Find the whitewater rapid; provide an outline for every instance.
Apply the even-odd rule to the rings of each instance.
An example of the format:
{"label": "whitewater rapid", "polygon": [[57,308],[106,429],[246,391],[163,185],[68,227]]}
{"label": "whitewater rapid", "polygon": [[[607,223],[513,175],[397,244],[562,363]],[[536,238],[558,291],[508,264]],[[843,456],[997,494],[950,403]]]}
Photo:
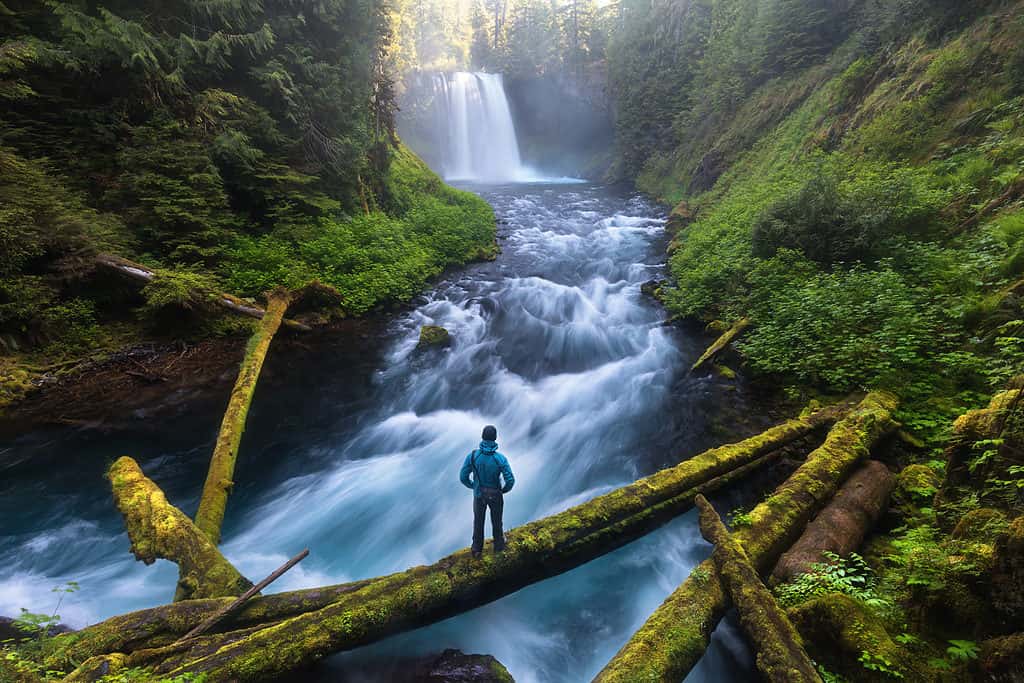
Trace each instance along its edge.
{"label": "whitewater rapid", "polygon": [[[695,341],[663,322],[664,312],[640,293],[640,285],[663,272],[664,216],[643,199],[592,185],[496,185],[479,189],[502,220],[499,260],[465,269],[442,282],[392,323],[366,380],[340,362],[298,373],[273,389],[258,390],[238,467],[238,487],[229,504],[223,551],[250,578],[262,577],[304,546],[312,555],[272,587],[277,591],[376,576],[431,562],[470,544],[472,495],[458,482],[458,468],[488,422],[495,425],[518,482],[505,501],[506,529],[567,508],[721,442],[711,422],[730,396],[716,381],[683,373],[700,349]],[[325,680],[386,681],[396,659],[453,648],[496,655],[520,683],[588,681],[708,552],[689,514],[652,534],[592,563],[468,613],[328,660],[314,674]],[[14,478],[4,485],[5,534],[0,540],[0,615],[23,608],[45,609],[51,586],[76,579],[83,588],[69,599],[61,615],[77,627],[120,612],[165,602],[173,591],[176,569],[166,561],[149,568],[134,562],[97,464],[73,477],[28,466],[7,468]],[[133,435],[90,442],[84,450],[139,454],[145,470],[187,511],[193,506],[216,427],[208,422],[190,434],[172,423],[158,437]],[[750,671],[746,650],[733,631],[726,629],[691,680],[739,680]],[[418,329],[425,324],[445,326],[454,340],[447,349],[417,350]],[[71,453],[79,436],[61,434],[31,446]],[[52,489],[64,492],[57,506]]]}

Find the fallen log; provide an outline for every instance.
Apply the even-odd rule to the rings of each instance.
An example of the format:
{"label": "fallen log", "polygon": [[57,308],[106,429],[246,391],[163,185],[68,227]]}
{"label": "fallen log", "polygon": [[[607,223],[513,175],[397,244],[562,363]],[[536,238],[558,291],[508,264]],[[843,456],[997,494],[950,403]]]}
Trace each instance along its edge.
{"label": "fallen log", "polygon": [[[820,447],[813,451],[793,475],[750,513],[751,523],[734,534],[759,572],[765,572],[800,534],[808,520],[824,505],[855,466],[866,457],[873,444],[897,427],[891,416],[898,400],[887,392],[872,392],[849,415],[835,424]],[[683,679],[703,655],[715,627],[725,613],[729,604],[713,561],[709,559],[700,564],[683,584],[673,592],[595,678],[601,683],[631,683],[638,680],[675,682]]]}
{"label": "fallen log", "polygon": [[729,533],[712,506],[701,494],[694,499],[699,512],[700,530],[704,538],[715,546],[712,559],[731,599],[736,606],[743,629],[754,646],[757,666],[764,680],[773,683],[821,683],[821,679],[803,647],[797,632],[762,581],[742,547]]}
{"label": "fallen log", "polygon": [[216,612],[177,641],[171,645],[178,645],[201,635],[231,614],[237,611],[248,601],[302,560],[309,555],[309,550],[305,549],[262,580],[232,602]]}
{"label": "fallen log", "polygon": [[146,477],[133,459],[123,456],[113,464],[108,472],[116,504],[123,517],[135,557],[147,564],[152,564],[158,558],[174,561],[179,566],[179,579],[175,599],[179,600],[239,595],[252,586],[226,559],[204,533],[197,528],[187,516],[167,501],[163,493],[156,484]]}
{"label": "fallen log", "polygon": [[[514,529],[507,534],[508,546],[502,555],[473,561],[467,548],[434,564],[348,586],[334,586],[253,599],[231,622],[231,627],[270,626],[240,639],[229,633],[212,635],[198,642],[192,653],[160,652],[159,648],[193,627],[225,603],[208,601],[200,610],[191,603],[164,606],[114,618],[81,631],[76,638],[47,661],[56,668],[97,655],[149,648],[145,655],[133,656],[132,665],[156,666],[163,674],[175,669],[211,674],[211,682],[244,670],[268,677],[334,652],[365,644],[396,632],[424,625],[497,599],[534,582],[562,573],[634,540],[689,509],[696,493],[715,490],[738,480],[778,457],[779,449],[836,421],[843,409],[831,408],[788,421],[736,444],[714,448],[684,462],[568,510]],[[217,656],[199,654],[214,643],[219,647]],[[268,658],[264,650],[276,653]]]}
{"label": "fallen log", "polygon": [[768,583],[776,584],[781,583],[809,570],[812,564],[822,562],[824,552],[832,552],[843,557],[858,549],[864,538],[885,511],[889,497],[895,485],[895,477],[884,464],[877,461],[868,461],[845,482],[834,498],[811,522],[795,544],[778,560]]}
{"label": "fallen log", "polygon": [[[96,257],[97,264],[121,275],[143,283],[152,282],[157,275],[155,271],[141,264],[110,254],[101,254]],[[250,304],[235,296],[227,293],[220,292],[215,295],[214,301],[217,305],[231,312],[252,318],[261,319],[266,314],[265,310],[257,306]],[[294,320],[286,319],[282,323],[291,329],[302,331],[311,331],[311,326]]]}
{"label": "fallen log", "polygon": [[709,347],[691,367],[691,372],[697,371],[704,365],[712,360],[721,352],[731,344],[739,335],[749,327],[751,321],[747,318],[742,318],[737,321]]}
{"label": "fallen log", "polygon": [[233,484],[234,470],[248,412],[260,373],[271,342],[280,326],[291,300],[291,294],[282,288],[269,294],[267,310],[249,341],[223,418],[195,519],[196,526],[207,535],[214,544],[219,543],[222,523],[229,494]]}

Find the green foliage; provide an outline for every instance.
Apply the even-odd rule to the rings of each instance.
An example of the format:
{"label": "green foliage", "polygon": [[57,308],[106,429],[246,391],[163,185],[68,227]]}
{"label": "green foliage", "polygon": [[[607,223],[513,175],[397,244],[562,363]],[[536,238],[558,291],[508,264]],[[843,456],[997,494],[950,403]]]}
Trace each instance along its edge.
{"label": "green foliage", "polygon": [[826,266],[842,263],[874,262],[892,253],[899,237],[922,237],[928,230],[949,198],[942,192],[929,189],[930,176],[922,171],[890,165],[857,164],[847,178],[832,168],[821,168],[800,190],[776,203],[757,219],[753,228],[752,243],[755,255],[768,258],[782,248],[802,251],[810,260]]}
{"label": "green foliage", "polygon": [[904,674],[898,669],[896,664],[880,653],[874,653],[862,651],[858,660],[866,670],[880,673],[893,678],[900,679],[904,678]]}
{"label": "green foliage", "polygon": [[795,606],[818,596],[834,593],[841,593],[861,601],[869,607],[882,607],[888,604],[877,592],[878,581],[875,574],[860,555],[853,553],[846,559],[830,552],[824,554],[825,561],[812,565],[808,571],[799,575],[775,588],[775,594],[780,604],[785,607]]}
{"label": "green foliage", "polygon": [[791,258],[784,256],[761,263],[751,275],[751,281],[765,299],[751,303],[755,327],[738,345],[760,371],[791,374],[805,381],[820,383],[842,390],[875,386],[898,386],[902,378],[927,366],[927,352],[935,347],[938,313],[929,306],[928,294],[913,287],[898,273],[882,264],[882,269],[875,271],[861,269],[814,274],[773,290],[771,285],[790,278],[794,272]]}
{"label": "green foliage", "polygon": [[979,649],[977,645],[974,641],[964,640],[949,640],[950,645],[946,651],[947,655],[955,660],[964,661],[970,661],[978,658]]}
{"label": "green foliage", "polygon": [[733,528],[747,527],[752,525],[752,519],[749,511],[745,511],[741,509],[735,509],[730,514],[730,526]]}
{"label": "green foliage", "polygon": [[375,211],[345,219],[323,219],[313,228],[283,231],[258,238],[241,237],[230,251],[226,285],[230,290],[253,295],[279,285],[296,287],[316,279],[333,286],[342,293],[345,312],[359,315],[382,303],[407,300],[450,263],[462,263],[487,254],[493,245],[495,228],[493,210],[477,196],[448,187],[406,148],[397,148],[383,182],[384,204],[390,212]]}
{"label": "green foliage", "polygon": [[142,289],[145,300],[144,313],[151,315],[158,314],[168,308],[182,309],[193,312],[208,312],[212,310],[216,300],[218,291],[218,283],[213,277],[199,273],[184,271],[156,270],[153,279]]}

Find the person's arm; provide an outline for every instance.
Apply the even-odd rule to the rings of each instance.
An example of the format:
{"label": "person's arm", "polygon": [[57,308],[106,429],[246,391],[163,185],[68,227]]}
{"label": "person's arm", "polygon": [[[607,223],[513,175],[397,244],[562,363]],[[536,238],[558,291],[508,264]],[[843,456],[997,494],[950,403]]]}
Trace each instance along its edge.
{"label": "person's arm", "polygon": [[501,471],[504,482],[502,490],[503,493],[507,493],[513,488],[515,481],[511,468],[508,462],[507,458],[502,458]]}
{"label": "person's arm", "polygon": [[472,453],[466,456],[466,458],[460,472],[460,480],[462,484],[468,488],[475,488],[470,476],[472,472]]}

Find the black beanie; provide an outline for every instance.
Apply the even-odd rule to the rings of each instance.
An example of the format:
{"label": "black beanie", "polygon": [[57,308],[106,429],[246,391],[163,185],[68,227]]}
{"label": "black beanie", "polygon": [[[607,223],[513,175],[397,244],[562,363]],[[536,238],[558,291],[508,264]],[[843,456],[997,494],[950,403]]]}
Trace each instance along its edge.
{"label": "black beanie", "polygon": [[497,431],[495,426],[491,425],[488,425],[483,428],[482,439],[486,441],[496,441],[497,437]]}

